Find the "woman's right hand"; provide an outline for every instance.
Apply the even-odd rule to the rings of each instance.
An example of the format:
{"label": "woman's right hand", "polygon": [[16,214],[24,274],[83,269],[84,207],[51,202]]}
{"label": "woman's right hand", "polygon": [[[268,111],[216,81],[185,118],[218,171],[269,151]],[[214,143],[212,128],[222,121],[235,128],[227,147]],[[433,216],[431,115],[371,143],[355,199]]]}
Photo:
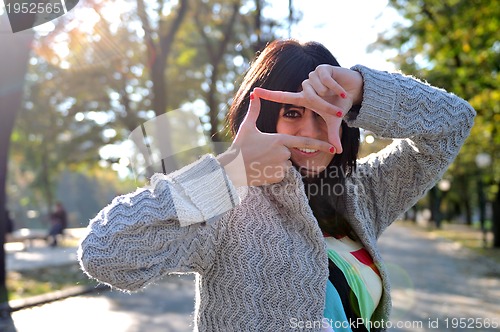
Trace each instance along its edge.
{"label": "woman's right hand", "polygon": [[289,149],[294,148],[316,149],[329,153],[335,153],[335,148],[327,142],[310,138],[274,133],[263,133],[257,127],[256,122],[260,113],[261,102],[259,97],[252,92],[250,96],[250,103],[248,112],[240,127],[233,143],[229,150],[217,157],[218,160],[225,169],[228,176],[235,186],[258,186],[280,182],[284,177],[289,168],[293,166],[290,160],[291,153]]}

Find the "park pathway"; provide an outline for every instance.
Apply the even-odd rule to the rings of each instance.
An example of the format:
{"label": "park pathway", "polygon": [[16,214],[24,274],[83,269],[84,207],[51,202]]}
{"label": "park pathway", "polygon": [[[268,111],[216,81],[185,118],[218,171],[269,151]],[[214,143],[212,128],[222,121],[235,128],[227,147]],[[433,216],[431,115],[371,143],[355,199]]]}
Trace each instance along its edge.
{"label": "park pathway", "polygon": [[[479,323],[485,324],[489,320],[500,324],[500,266],[474,254],[446,240],[429,238],[428,234],[412,227],[397,224],[390,227],[380,240],[380,247],[389,269],[393,286],[394,307],[392,323],[394,327],[388,330],[393,332],[406,331],[500,331],[500,328],[492,329],[480,328]],[[190,276],[171,276],[156,285],[151,286],[142,292],[130,295],[116,291],[107,291],[74,297],[32,308],[14,312],[12,316],[18,332],[50,331],[55,332],[78,332],[82,331],[105,332],[185,332],[192,331],[192,317],[194,293],[194,279]]]}
{"label": "park pathway", "polygon": [[426,232],[413,226],[395,224],[384,233],[379,242],[380,248],[389,270],[391,276],[394,307],[392,318],[393,326],[401,326],[389,330],[394,331],[500,331],[500,264],[472,252],[451,241],[439,238],[435,239]]}

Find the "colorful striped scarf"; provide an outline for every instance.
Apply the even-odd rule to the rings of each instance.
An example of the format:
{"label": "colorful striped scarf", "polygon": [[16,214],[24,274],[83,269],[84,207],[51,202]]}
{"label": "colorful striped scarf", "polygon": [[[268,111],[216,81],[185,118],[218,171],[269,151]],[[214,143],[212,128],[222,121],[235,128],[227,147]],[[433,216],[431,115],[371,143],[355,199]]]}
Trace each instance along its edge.
{"label": "colorful striped scarf", "polygon": [[338,239],[330,236],[325,236],[329,261],[329,279],[327,283],[325,308],[324,315],[326,321],[331,329],[324,329],[331,332],[332,328],[335,332],[344,331],[370,331],[370,324],[363,324],[369,321],[380,300],[382,292],[382,285],[379,273],[370,255],[362,245],[346,236]]}

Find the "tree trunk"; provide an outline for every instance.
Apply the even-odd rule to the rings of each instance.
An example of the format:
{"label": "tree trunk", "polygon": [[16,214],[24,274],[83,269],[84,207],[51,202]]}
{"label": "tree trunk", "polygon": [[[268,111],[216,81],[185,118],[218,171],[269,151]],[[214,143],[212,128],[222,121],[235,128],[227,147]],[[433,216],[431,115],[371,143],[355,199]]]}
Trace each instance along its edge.
{"label": "tree trunk", "polygon": [[428,194],[429,196],[429,201],[431,213],[431,220],[435,223],[435,227],[439,229],[440,227],[441,229],[441,217],[442,219],[440,208],[440,199],[437,187],[435,186],[430,190]]}
{"label": "tree trunk", "polygon": [[262,38],[262,30],[263,26],[262,13],[263,8],[265,4],[266,3],[262,0],[255,0],[255,5],[256,7],[254,19],[254,31],[255,31],[257,35],[257,39],[253,46],[254,47],[254,51],[253,53],[255,54],[260,51],[263,50],[266,45],[266,40]]}
{"label": "tree trunk", "polygon": [[[152,83],[153,99],[152,103],[157,119],[155,126],[154,133],[145,133],[157,139],[157,151],[153,151],[160,154],[162,172],[169,173],[177,169],[177,163],[175,159],[175,152],[172,146],[171,141],[168,137],[170,133],[170,125],[168,121],[168,117],[162,117],[168,109],[168,92],[166,73],[168,62],[174,41],[180,27],[186,16],[188,8],[188,0],[180,0],[175,17],[171,24],[168,28],[164,27],[161,18],[158,23],[158,29],[156,32],[159,37],[156,42],[154,38],[143,0],[137,0],[138,14],[141,20],[143,29],[145,33],[145,39],[148,49],[148,62],[150,66],[150,75]],[[157,165],[152,165],[154,170],[158,169]]]}
{"label": "tree trunk", "polygon": [[493,234],[494,238],[493,239],[493,247],[496,248],[500,248],[500,190],[498,190],[495,199],[493,203],[493,219],[492,217]]}
{"label": "tree trunk", "polygon": [[[204,6],[198,7],[195,13],[195,23],[200,34],[204,42],[207,53],[210,60],[210,64],[212,68],[210,78],[210,83],[207,98],[207,105],[209,109],[210,127],[210,135],[213,142],[220,142],[222,140],[219,134],[219,105],[217,95],[217,82],[220,76],[221,66],[224,64],[223,59],[229,44],[233,38],[234,34],[234,28],[238,15],[239,15],[240,1],[234,1],[232,4],[232,9],[230,17],[222,32],[224,37],[221,41],[210,37],[205,31],[204,19],[200,18],[206,14]],[[214,146],[216,154],[223,152],[220,145],[216,144]]]}
{"label": "tree trunk", "polygon": [[[209,110],[211,127],[210,129],[211,137],[212,141],[217,142],[221,141],[218,130],[219,125],[218,116],[218,104],[216,95],[217,93],[217,82],[219,74],[219,69],[217,64],[215,64],[212,69],[211,82],[208,94],[207,102]],[[223,151],[215,151],[219,153]]]}
{"label": "tree trunk", "polygon": [[[23,94],[24,79],[27,69],[28,62],[33,34],[30,32],[23,32],[15,34],[10,32],[6,15],[0,16],[0,45],[2,45],[2,55],[0,63],[0,111],[0,331],[16,331],[10,315],[10,307],[8,303],[8,291],[6,285],[5,252],[4,248],[6,225],[6,206],[7,202],[6,191],[7,174],[9,150],[10,138],[17,113],[20,108]],[[20,19],[32,20],[34,23],[35,15],[26,15]]]}
{"label": "tree trunk", "polygon": [[471,203],[472,199],[470,195],[470,190],[471,186],[470,179],[474,176],[471,174],[467,175],[463,175],[458,178],[455,182],[459,187],[459,191],[461,192],[460,199],[460,212],[463,212],[465,215],[465,221],[467,225],[472,225],[472,216],[473,212]]}
{"label": "tree trunk", "polygon": [[465,210],[466,224],[468,225],[472,225],[472,216],[473,212],[472,211],[472,207],[469,198],[468,194],[465,191],[464,194],[465,197],[463,201],[464,206]]}
{"label": "tree trunk", "polygon": [[[49,216],[52,209],[53,203],[53,192],[51,184],[51,179],[50,172],[51,172],[48,158],[46,150],[42,155],[41,165],[41,174],[43,186],[44,190],[43,190],[45,198],[46,205],[47,211],[47,217]],[[41,148],[45,150],[45,145]]]}

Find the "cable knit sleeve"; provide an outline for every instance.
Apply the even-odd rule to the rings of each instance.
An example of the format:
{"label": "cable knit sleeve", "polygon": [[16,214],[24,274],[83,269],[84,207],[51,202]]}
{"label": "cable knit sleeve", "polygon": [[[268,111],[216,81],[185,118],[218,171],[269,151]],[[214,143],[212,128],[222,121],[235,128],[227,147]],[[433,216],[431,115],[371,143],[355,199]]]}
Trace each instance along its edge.
{"label": "cable knit sleeve", "polygon": [[[348,120],[348,125],[368,130],[381,137],[394,139],[393,143],[377,153],[359,160],[357,171],[350,181],[351,188],[365,205],[362,209],[369,214],[368,219],[374,222],[375,236],[379,236],[383,230],[401,214],[417,202],[440,178],[457,155],[462,145],[470,132],[475,114],[474,109],[466,102],[455,95],[429,85],[409,76],[372,70],[359,65],[351,68],[361,73],[364,82],[363,101],[358,115],[353,119]],[[359,209],[355,205],[353,195],[349,199],[352,208]]]}
{"label": "cable knit sleeve", "polygon": [[117,197],[94,218],[90,222],[87,235],[82,239],[78,252],[78,259],[83,270],[91,277],[101,282],[122,290],[135,291],[169,272],[200,272],[209,267],[214,256],[214,247],[217,241],[217,219],[238,204],[239,200],[236,190],[228,180],[222,168],[214,157],[207,155],[196,162],[169,175],[157,174],[153,176],[149,187],[137,190],[133,193]]}

